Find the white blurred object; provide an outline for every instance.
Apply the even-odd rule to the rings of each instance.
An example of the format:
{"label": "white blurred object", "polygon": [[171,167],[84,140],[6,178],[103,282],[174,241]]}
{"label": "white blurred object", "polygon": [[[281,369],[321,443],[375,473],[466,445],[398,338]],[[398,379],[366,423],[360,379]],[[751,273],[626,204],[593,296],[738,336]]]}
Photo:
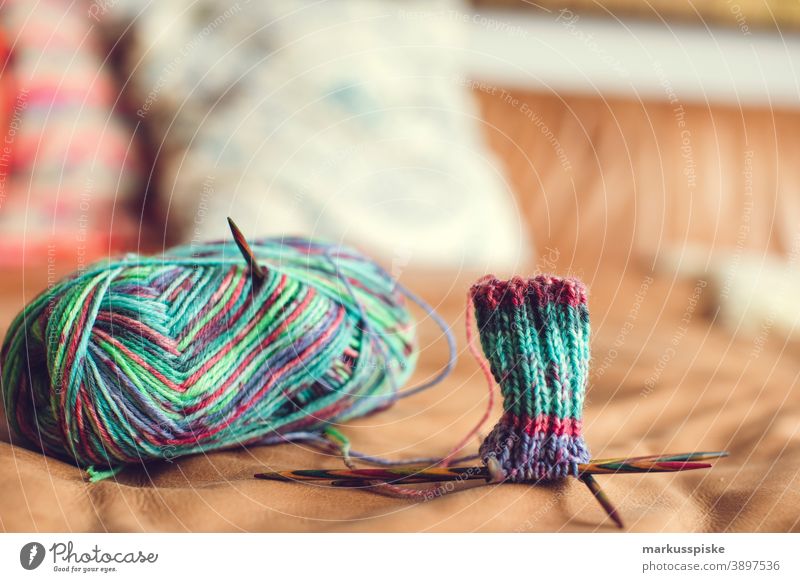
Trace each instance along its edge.
{"label": "white blurred object", "polygon": [[773,334],[780,338],[800,339],[800,312],[797,308],[797,299],[800,295],[800,267],[797,255],[785,258],[766,252],[760,253],[745,250],[724,252],[689,246],[681,250],[674,249],[660,254],[655,265],[657,270],[706,281],[707,285],[704,292],[703,311],[713,316],[715,321],[734,332],[749,336],[756,336],[760,334]]}
{"label": "white blurred object", "polygon": [[475,77],[500,86],[549,91],[643,99],[671,100],[676,96],[684,103],[727,103],[739,106],[747,105],[798,108],[800,104],[800,35],[791,31],[767,30],[641,19],[587,16],[577,9],[563,8],[559,10],[484,10],[469,20],[472,54],[468,69]]}
{"label": "white blurred object", "polygon": [[108,25],[131,21],[138,41],[127,60],[142,119],[155,128],[162,144],[159,194],[165,197],[170,225],[184,233],[184,239],[201,240],[228,237],[226,216],[233,216],[248,237],[296,234],[346,241],[392,261],[396,269],[406,265],[462,267],[500,271],[514,268],[532,255],[510,188],[482,139],[479,113],[465,84],[463,68],[465,20],[462,2],[447,0],[399,2],[368,0],[325,1],[271,0],[267,3],[199,0],[191,4],[158,2],[139,12],[141,3],[118,1],[104,16]]}

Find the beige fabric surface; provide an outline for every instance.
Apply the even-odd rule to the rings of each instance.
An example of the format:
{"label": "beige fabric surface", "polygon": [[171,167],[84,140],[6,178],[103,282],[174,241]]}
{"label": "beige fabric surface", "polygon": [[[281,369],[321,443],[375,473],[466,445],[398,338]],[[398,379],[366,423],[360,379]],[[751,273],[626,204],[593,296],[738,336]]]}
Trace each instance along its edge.
{"label": "beige fabric surface", "polygon": [[[593,333],[593,367],[585,412],[585,435],[595,457],[722,449],[732,453],[709,470],[679,474],[606,476],[598,479],[620,510],[630,531],[800,531],[800,402],[797,397],[798,348],[767,330],[756,336],[737,335],[719,327],[707,314],[704,282],[678,279],[673,273],[649,271],[652,249],[686,239],[687,231],[701,241],[710,216],[693,214],[679,230],[664,229],[660,239],[653,231],[660,222],[643,224],[635,200],[652,191],[679,209],[682,184],[672,187],[658,176],[681,173],[681,151],[663,145],[672,135],[674,121],[660,105],[596,104],[530,94],[521,96],[555,129],[571,160],[569,171],[552,159],[552,145],[539,128],[520,117],[520,110],[483,95],[489,139],[506,160],[520,198],[521,216],[532,228],[541,253],[537,263],[524,268],[580,275],[589,286]],[[90,485],[77,468],[0,441],[0,530],[14,531],[615,531],[587,490],[575,480],[548,486],[500,485],[475,488],[421,504],[369,493],[254,480],[257,471],[341,466],[340,461],[295,444],[222,452],[124,470],[116,479]],[[443,454],[477,421],[486,403],[487,389],[476,364],[464,350],[464,294],[478,273],[423,273],[410,270],[402,273],[402,281],[432,302],[457,332],[460,356],[456,373],[438,388],[401,402],[385,413],[344,426],[356,449],[395,458]],[[45,273],[5,273],[0,282],[2,329],[21,305],[47,284]],[[445,359],[445,342],[429,320],[420,326],[422,357],[415,379],[427,378]],[[702,109],[696,115],[694,155],[713,152],[713,138],[703,137]],[[727,167],[732,177],[740,172],[741,149],[726,157],[708,155],[705,162]],[[779,156],[776,139],[752,143],[746,145],[760,156]],[[769,247],[771,239],[755,229],[747,248]],[[748,116],[740,116],[722,140],[746,129]],[[733,242],[739,223],[716,226]],[[655,160],[646,158],[656,135],[663,144]],[[642,124],[639,115],[663,122]]]}

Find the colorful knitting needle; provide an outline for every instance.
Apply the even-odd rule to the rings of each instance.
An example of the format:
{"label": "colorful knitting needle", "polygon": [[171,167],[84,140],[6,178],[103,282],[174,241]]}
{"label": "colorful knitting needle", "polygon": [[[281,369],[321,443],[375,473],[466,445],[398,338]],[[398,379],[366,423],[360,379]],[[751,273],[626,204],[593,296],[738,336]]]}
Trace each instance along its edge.
{"label": "colorful knitting needle", "polygon": [[[486,467],[423,468],[403,467],[397,468],[324,470],[320,469],[259,473],[254,476],[261,479],[285,481],[325,481],[344,480],[377,481],[397,483],[404,482],[426,483],[480,479],[487,480],[491,477]],[[601,459],[578,465],[579,475],[660,472],[673,472],[712,467],[709,463],[695,462],[695,459],[711,459],[726,456],[725,452],[703,453],[651,456],[626,459]]]}
{"label": "colorful knitting needle", "polygon": [[[347,488],[370,487],[383,483],[410,485],[452,481],[465,481],[479,479],[491,481],[492,475],[487,467],[463,467],[422,469],[410,467],[397,468],[328,470],[304,470],[281,472],[256,473],[255,478],[283,481],[329,481],[330,486]],[[625,528],[619,513],[593,476],[595,474],[639,473],[650,472],[675,472],[695,469],[710,468],[711,464],[697,461],[714,459],[728,456],[726,451],[643,456],[627,458],[598,459],[579,466],[579,477],[616,525],[620,528]]]}
{"label": "colorful knitting needle", "polygon": [[[350,480],[377,481],[397,483],[414,481],[418,483],[425,482],[429,483],[478,479],[491,480],[491,475],[485,467],[463,467],[447,469],[354,469],[332,470],[306,470],[258,473],[254,477],[262,479],[284,481],[322,481],[346,479]],[[712,467],[707,463],[640,463],[636,465],[616,463],[614,468],[592,468],[580,469],[580,475],[591,474],[640,473],[657,472],[674,472]]]}
{"label": "colorful knitting needle", "polygon": [[[585,473],[581,475],[581,479],[587,486],[595,498],[620,529],[624,529],[624,525],[620,515],[616,508],[602,489],[591,473]],[[689,454],[670,455],[657,457],[662,463],[686,463],[691,461],[708,460],[728,456],[728,452],[722,451],[720,452],[701,452]],[[615,462],[640,462],[654,459],[654,456],[641,456],[626,459],[622,458],[618,459],[609,459],[605,461],[605,465],[613,464]]]}
{"label": "colorful knitting needle", "polygon": [[231,218],[229,216],[227,219],[235,242],[248,264],[254,279],[260,284],[266,279],[266,269],[259,265],[252,249],[247,242],[243,234]]}
{"label": "colorful knitting needle", "polygon": [[[602,489],[591,473],[585,473],[581,475],[581,480],[586,484],[590,491],[603,508],[620,529],[624,529],[624,525],[618,511],[609,498]],[[718,458],[727,456],[728,452],[701,452],[688,455],[669,455],[660,457],[661,462],[685,462],[689,460],[702,460]],[[617,462],[639,462],[655,458],[652,456],[643,456],[640,457],[613,459],[606,460],[604,464],[608,465]]]}
{"label": "colorful knitting needle", "polygon": [[729,456],[728,451],[708,451],[703,452],[651,455],[628,457],[618,457],[595,460],[591,463],[600,463],[604,464],[616,462],[649,461],[674,462],[688,461],[688,462],[708,460],[722,458]]}
{"label": "colorful knitting needle", "polygon": [[592,475],[588,473],[583,473],[580,478],[587,486],[595,498],[619,528],[623,529],[624,525],[620,516],[615,507]]}

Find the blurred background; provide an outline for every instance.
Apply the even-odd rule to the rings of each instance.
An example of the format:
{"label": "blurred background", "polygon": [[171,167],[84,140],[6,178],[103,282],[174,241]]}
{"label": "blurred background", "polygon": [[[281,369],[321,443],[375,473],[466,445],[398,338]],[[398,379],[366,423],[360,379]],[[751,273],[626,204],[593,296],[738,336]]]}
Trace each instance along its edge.
{"label": "blurred background", "polygon": [[[0,161],[0,329],[35,295],[61,275],[121,252],[157,253],[170,246],[228,237],[225,216],[233,216],[248,238],[296,234],[352,243],[384,263],[399,278],[431,300],[458,330],[465,289],[477,274],[551,272],[579,275],[592,290],[594,362],[586,425],[596,453],[651,449],[731,449],[740,459],[725,482],[707,482],[703,500],[724,513],[680,516],[670,513],[688,489],[665,489],[658,494],[674,501],[643,526],[662,529],[796,529],[799,512],[781,510],[756,490],[768,479],[784,496],[798,484],[797,315],[800,196],[800,3],[786,0],[528,1],[251,0],[137,1],[0,0],[0,122],[4,136]],[[439,409],[442,426],[468,427],[484,389],[472,372],[453,396],[425,404]],[[422,420],[405,425],[420,453],[446,447]],[[441,354],[441,338],[423,329],[423,353]],[[366,447],[381,441],[372,429]]]}
{"label": "blurred background", "polygon": [[118,252],[157,252],[169,246],[227,237],[225,216],[234,216],[249,237],[297,234],[353,243],[387,263],[397,276],[408,268],[511,272],[530,270],[541,262],[594,273],[600,263],[619,270],[612,281],[636,263],[681,276],[705,273],[716,290],[720,319],[756,329],[765,309],[756,279],[769,280],[778,297],[793,297],[798,200],[798,77],[800,9],[795,1],[635,2],[624,0],[553,2],[435,0],[404,2],[360,0],[337,2],[199,0],[192,2],[6,0],[2,3],[0,117],[5,136],[0,163],[0,264],[13,282],[25,270],[57,276]]}
{"label": "blurred background", "polygon": [[224,215],[233,215],[251,237],[297,233],[364,244],[373,254],[411,265],[511,269],[532,259],[547,244],[569,255],[588,252],[592,261],[613,253],[674,260],[675,244],[697,260],[708,247],[789,253],[792,246],[797,178],[790,162],[795,152],[799,8],[796,2],[657,2],[646,5],[624,1],[532,2],[439,0],[434,2],[349,1],[327,2],[201,0],[191,3],[120,0],[23,2],[10,0],[2,4],[2,122],[5,127],[0,222],[3,265],[33,265],[55,259],[66,269],[118,251],[159,249],[166,245],[227,236]]}

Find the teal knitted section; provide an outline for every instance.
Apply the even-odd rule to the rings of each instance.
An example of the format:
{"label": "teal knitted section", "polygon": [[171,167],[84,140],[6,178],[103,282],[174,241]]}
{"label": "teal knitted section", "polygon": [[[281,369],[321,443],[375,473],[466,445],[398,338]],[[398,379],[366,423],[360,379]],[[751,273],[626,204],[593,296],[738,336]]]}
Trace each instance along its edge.
{"label": "teal knitted section", "polygon": [[504,415],[481,446],[481,458],[502,473],[501,478],[520,481],[527,480],[554,479],[577,474],[577,465],[591,458],[582,436],[582,414],[590,360],[590,327],[585,286],[577,279],[541,275],[530,279],[514,278],[505,282],[489,276],[475,284],[471,290],[482,346],[503,396]]}

